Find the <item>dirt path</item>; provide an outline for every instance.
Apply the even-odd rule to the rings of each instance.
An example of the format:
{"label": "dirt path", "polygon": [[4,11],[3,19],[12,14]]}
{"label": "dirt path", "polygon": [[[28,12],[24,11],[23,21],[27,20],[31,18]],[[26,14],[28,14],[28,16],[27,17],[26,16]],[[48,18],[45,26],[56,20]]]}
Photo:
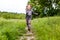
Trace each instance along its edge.
{"label": "dirt path", "polygon": [[22,34],[24,35],[20,37],[20,40],[35,40],[34,36],[32,32],[28,32],[27,30],[26,34]]}

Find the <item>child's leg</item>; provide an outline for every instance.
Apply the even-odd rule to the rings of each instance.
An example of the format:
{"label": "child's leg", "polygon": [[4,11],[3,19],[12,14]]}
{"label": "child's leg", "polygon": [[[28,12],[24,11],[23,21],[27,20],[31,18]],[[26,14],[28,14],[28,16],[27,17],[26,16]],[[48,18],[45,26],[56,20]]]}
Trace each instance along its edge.
{"label": "child's leg", "polygon": [[26,22],[27,28],[26,28],[29,32],[28,28],[29,30],[29,25],[28,21],[29,21],[27,17]]}
{"label": "child's leg", "polygon": [[26,19],[26,23],[28,27],[28,19]]}
{"label": "child's leg", "polygon": [[31,31],[31,19],[29,19],[28,22],[28,31]]}
{"label": "child's leg", "polygon": [[31,29],[31,19],[28,19],[27,17],[26,22],[28,29],[29,32]]}

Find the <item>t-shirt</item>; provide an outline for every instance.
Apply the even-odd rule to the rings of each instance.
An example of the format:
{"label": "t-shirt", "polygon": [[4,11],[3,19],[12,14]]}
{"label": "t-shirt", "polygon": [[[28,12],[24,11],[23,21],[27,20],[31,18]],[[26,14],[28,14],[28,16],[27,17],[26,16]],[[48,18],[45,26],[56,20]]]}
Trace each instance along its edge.
{"label": "t-shirt", "polygon": [[26,10],[26,18],[31,18],[32,16],[32,10]]}
{"label": "t-shirt", "polygon": [[31,10],[27,10],[27,15],[30,16],[32,15],[32,11]]}

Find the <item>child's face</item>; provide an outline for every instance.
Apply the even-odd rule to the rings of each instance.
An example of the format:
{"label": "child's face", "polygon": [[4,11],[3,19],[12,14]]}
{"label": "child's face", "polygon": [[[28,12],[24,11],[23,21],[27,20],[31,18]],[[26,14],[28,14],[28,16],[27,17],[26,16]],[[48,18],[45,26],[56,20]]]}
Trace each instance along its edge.
{"label": "child's face", "polygon": [[30,10],[31,10],[31,5],[27,5],[27,9]]}

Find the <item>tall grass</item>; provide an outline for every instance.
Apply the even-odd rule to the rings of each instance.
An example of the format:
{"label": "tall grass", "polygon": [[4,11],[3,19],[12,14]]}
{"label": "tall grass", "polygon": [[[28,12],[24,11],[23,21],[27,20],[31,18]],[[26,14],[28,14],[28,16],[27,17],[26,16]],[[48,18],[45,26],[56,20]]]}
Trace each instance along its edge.
{"label": "tall grass", "polygon": [[25,22],[23,19],[22,21],[18,20],[9,20],[1,18],[0,19],[0,40],[15,40],[19,37],[17,36],[22,36],[26,31],[25,30],[25,25],[26,27]]}
{"label": "tall grass", "polygon": [[[47,18],[43,18],[33,19],[32,22],[32,28],[34,35],[36,38],[36,40],[60,40],[60,17],[48,17],[50,18],[45,17]],[[21,35],[25,34],[26,30],[25,31],[26,24],[25,20],[17,19],[6,19],[0,18],[0,40],[16,40],[18,36],[23,36]]]}
{"label": "tall grass", "polygon": [[25,14],[19,13],[18,15],[18,13],[6,12],[0,12],[0,17],[2,17],[6,19],[25,19]]}
{"label": "tall grass", "polygon": [[50,17],[48,18],[40,18],[32,20],[32,25],[33,29],[32,29],[35,35],[36,39],[37,40],[60,40],[60,17]]}

